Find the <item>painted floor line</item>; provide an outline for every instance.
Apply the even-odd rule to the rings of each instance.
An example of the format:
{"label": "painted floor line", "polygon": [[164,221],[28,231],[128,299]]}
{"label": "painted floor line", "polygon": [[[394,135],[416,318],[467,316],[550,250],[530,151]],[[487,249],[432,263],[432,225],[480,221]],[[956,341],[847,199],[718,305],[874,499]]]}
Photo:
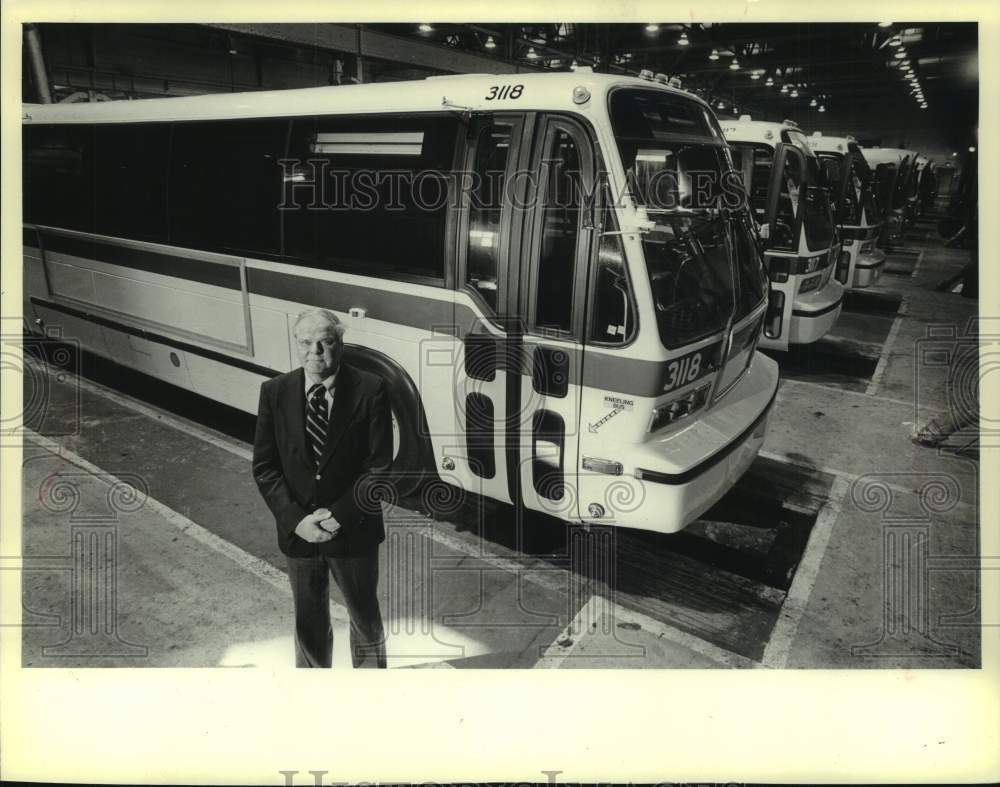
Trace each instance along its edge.
{"label": "painted floor line", "polygon": [[[781,386],[788,384],[804,386],[822,389],[822,390],[828,392],[835,389],[838,393],[859,397],[863,397],[870,401],[874,397],[880,402],[898,405],[913,409],[915,403],[888,397],[879,396],[875,397],[866,392],[858,391],[845,388],[831,388],[831,386],[820,383],[784,377],[781,380]],[[934,414],[944,413],[944,409],[930,408],[918,405],[917,409],[922,412]]]}
{"label": "painted floor line", "polygon": [[583,632],[593,623],[599,620],[602,613],[608,614],[616,624],[625,623],[638,628],[658,639],[662,639],[692,651],[705,658],[727,668],[759,668],[759,664],[752,659],[725,649],[637,611],[625,607],[600,596],[593,595],[573,619],[546,650],[535,668],[558,669],[579,647],[583,640]]}
{"label": "painted floor line", "polygon": [[427,536],[441,545],[488,564],[498,569],[519,575],[525,581],[548,590],[561,593],[567,591],[568,585],[567,570],[539,561],[535,565],[484,552],[463,540],[442,532],[432,526],[427,530]]}
{"label": "painted floor line", "polygon": [[[813,465],[808,465],[799,458],[794,458],[784,454],[761,450],[758,455],[764,458],[801,467],[807,467],[818,472],[830,475],[843,480],[850,485],[867,474],[856,474],[830,467]],[[914,495],[919,494],[916,490],[886,481],[880,478],[879,484],[895,492],[906,495]],[[954,504],[956,509],[964,509],[973,514],[977,514],[979,508],[976,504],[963,501],[959,501]]]}
{"label": "painted floor line", "polygon": [[545,669],[558,669],[579,645],[581,632],[585,630],[590,620],[596,620],[599,613],[599,596],[591,595],[587,602],[583,605],[574,617],[546,649],[534,667]]}
{"label": "painted floor line", "polygon": [[887,369],[888,360],[903,320],[902,314],[898,313],[883,344],[879,359],[865,392],[866,395],[873,396],[877,393]]}
{"label": "painted floor line", "polygon": [[[172,524],[181,532],[230,560],[246,571],[271,585],[290,597],[291,589],[287,575],[270,564],[211,532],[152,497],[147,495],[145,505]],[[26,437],[40,447],[92,474],[99,475],[112,483],[126,483],[51,439],[37,433],[25,430]],[[347,623],[349,619],[346,607],[331,600],[330,605],[332,618],[339,623]]]}
{"label": "painted floor line", "polygon": [[[101,396],[134,411],[147,416],[247,460],[252,461],[252,450],[231,438],[206,426],[190,421],[168,411],[142,402],[132,397],[78,375],[72,375],[80,388],[93,394]],[[36,360],[49,376],[55,378],[58,371],[46,362]]]}
{"label": "painted floor line", "polygon": [[849,485],[843,477],[838,477],[833,484],[829,500],[820,510],[778,617],[764,650],[762,666],[773,669],[782,669],[786,667],[792,645],[811,594],[836,521],[842,509],[842,503],[849,490]]}

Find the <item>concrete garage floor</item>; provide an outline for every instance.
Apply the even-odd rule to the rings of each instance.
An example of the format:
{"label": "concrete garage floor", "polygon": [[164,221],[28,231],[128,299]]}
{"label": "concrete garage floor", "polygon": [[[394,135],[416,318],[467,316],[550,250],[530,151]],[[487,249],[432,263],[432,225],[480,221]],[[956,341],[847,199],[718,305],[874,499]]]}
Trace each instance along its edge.
{"label": "concrete garage floor", "polygon": [[[781,358],[783,380],[763,454],[736,488],[687,531],[671,536],[592,528],[590,532],[531,522],[539,537],[528,551],[518,544],[510,513],[432,488],[388,511],[380,588],[391,667],[793,667],[976,667],[980,661],[978,626],[978,458],[971,434],[959,434],[940,449],[915,446],[910,434],[932,417],[944,425],[967,404],[974,369],[961,366],[978,302],[936,288],[959,273],[969,253],[944,249],[927,221],[910,232],[905,247],[875,287],[851,298],[833,334],[819,346]],[[249,474],[251,418],[89,359],[82,379],[62,373],[55,357],[50,364],[32,363],[25,377],[25,401],[45,390],[46,406],[27,410],[23,474],[24,666],[292,666],[291,599],[271,520]],[[348,667],[345,611],[335,598],[335,666]]]}

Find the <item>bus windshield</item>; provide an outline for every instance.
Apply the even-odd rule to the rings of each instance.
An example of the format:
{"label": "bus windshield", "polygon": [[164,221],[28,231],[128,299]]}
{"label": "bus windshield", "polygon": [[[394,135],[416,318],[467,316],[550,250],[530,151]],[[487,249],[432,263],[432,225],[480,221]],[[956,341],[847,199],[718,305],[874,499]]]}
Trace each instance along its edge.
{"label": "bus windshield", "polygon": [[[654,299],[660,338],[670,350],[724,331],[732,321],[737,323],[763,301],[765,290],[761,285],[760,266],[737,264],[735,248],[754,247],[748,221],[734,218],[748,209],[740,191],[729,188],[734,181],[731,160],[716,119],[706,107],[695,101],[664,91],[641,89],[618,89],[610,97],[611,120],[629,191],[635,203],[647,209],[656,222],[653,230],[642,234],[642,244]],[[732,215],[721,208],[739,206]]]}
{"label": "bus windshield", "polygon": [[842,226],[858,226],[860,222],[860,210],[859,193],[855,179],[856,175],[851,168],[851,157],[839,153],[822,151],[817,153],[820,168],[832,205],[836,222]]}
{"label": "bus windshield", "polygon": [[815,156],[806,156],[806,174],[803,191],[804,195],[802,210],[802,216],[806,244],[810,252],[829,248],[833,240],[834,232],[833,219],[828,194]]}
{"label": "bus windshield", "polygon": [[874,173],[856,144],[850,143],[848,157],[851,164],[851,188],[857,193],[860,209],[864,212],[859,215],[859,225],[863,221],[873,224],[878,222],[881,209],[879,206]]}
{"label": "bus windshield", "polygon": [[879,220],[885,220],[892,207],[894,183],[897,176],[897,167],[892,164],[878,164],[875,168],[873,179],[873,187],[879,209]]}

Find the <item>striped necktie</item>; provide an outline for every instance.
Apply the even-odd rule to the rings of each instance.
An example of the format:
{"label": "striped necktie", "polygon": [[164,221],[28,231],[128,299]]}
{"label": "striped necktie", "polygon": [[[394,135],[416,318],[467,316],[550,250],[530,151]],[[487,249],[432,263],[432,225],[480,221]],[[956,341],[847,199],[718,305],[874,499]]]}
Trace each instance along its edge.
{"label": "striped necktie", "polygon": [[326,398],[326,389],[323,385],[318,383],[310,387],[309,391],[306,418],[306,431],[310,450],[314,463],[318,465],[324,446],[328,423],[328,410]]}

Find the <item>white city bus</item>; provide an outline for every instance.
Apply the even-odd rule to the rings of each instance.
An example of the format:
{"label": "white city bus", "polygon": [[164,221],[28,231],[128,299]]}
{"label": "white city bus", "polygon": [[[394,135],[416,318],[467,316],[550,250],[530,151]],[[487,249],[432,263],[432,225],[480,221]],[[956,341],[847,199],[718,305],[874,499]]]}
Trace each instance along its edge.
{"label": "white city bus", "polygon": [[770,296],[760,347],[785,351],[792,345],[812,343],[824,336],[834,325],[841,311],[844,287],[832,276],[838,241],[823,172],[802,131],[790,121],[778,122],[755,121],[743,114],[738,120],[723,122],[723,132],[733,151],[733,157],[758,220],[767,227],[765,242],[765,264],[770,280]]}
{"label": "white city bus", "polygon": [[875,192],[874,174],[864,158],[854,138],[826,136],[817,131],[808,137],[808,144],[818,156],[827,181],[841,242],[835,273],[835,277],[849,289],[869,287],[878,280],[885,262],[885,252],[876,247],[881,225],[880,211]]}
{"label": "white city bus", "polygon": [[[260,382],[297,365],[290,328],[298,311],[311,306],[335,311],[347,328],[347,360],[386,379],[393,413],[396,475],[423,473],[477,494],[577,521],[668,532],[679,530],[718,500],[750,465],[761,446],[779,380],[775,362],[754,351],[766,308],[766,279],[746,208],[700,207],[691,201],[690,173],[731,174],[731,160],[716,119],[704,101],[647,80],[581,72],[437,77],[421,81],[119,102],[24,107],[24,308],[34,331],[57,328],[95,354],[251,413],[256,411]],[[644,186],[658,173],[672,176],[674,205],[644,204]]]}

